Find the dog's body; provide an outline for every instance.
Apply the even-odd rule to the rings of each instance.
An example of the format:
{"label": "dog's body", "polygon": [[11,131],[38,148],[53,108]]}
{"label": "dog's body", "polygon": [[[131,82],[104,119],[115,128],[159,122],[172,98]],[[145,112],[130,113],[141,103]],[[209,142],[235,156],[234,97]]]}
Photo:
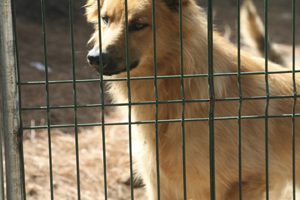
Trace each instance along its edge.
{"label": "dog's body", "polygon": [[[133,125],[133,146],[139,172],[146,185],[149,199],[153,200],[157,199],[156,168],[156,131],[158,132],[159,150],[160,194],[161,200],[178,200],[183,198],[182,122],[178,122],[158,123],[158,130],[154,123]],[[239,157],[238,150],[239,144],[238,119],[214,120],[215,145],[215,152],[216,200],[232,200],[239,199]],[[253,119],[241,119],[242,171],[242,182],[243,200],[255,200],[264,198],[266,188],[265,179],[265,138],[266,126],[264,117]],[[209,135],[209,121],[194,121],[185,122],[185,136],[187,199],[210,199]],[[102,55],[103,72],[106,78],[127,78],[126,68],[125,25],[124,0],[100,0],[102,24],[101,23],[103,57]],[[131,77],[144,77],[154,76],[152,30],[152,0],[128,0],[129,46]],[[156,0],[156,44],[157,76],[180,75],[180,53],[178,0]],[[271,199],[276,199],[281,191],[292,178],[292,117],[269,117],[267,126],[268,136],[269,184]],[[207,31],[205,13],[191,0],[183,0],[182,16],[183,22],[183,62],[184,74],[207,74]],[[184,78],[184,92],[185,100],[208,99],[204,102],[185,102],[184,119],[199,118],[208,118],[210,103],[207,77]],[[270,98],[268,106],[268,115],[291,114],[294,102],[294,96],[292,74],[268,74],[269,96],[291,95],[291,97],[282,99]],[[238,68],[236,49],[227,43],[218,33],[214,33],[213,53],[214,73],[236,73]],[[153,79],[130,81],[130,96],[131,102],[155,102],[156,98]],[[232,76],[214,76],[214,91],[216,99],[235,98],[239,97],[238,79],[236,75]],[[177,78],[157,79],[157,93],[158,101],[182,100],[181,78]],[[267,92],[264,74],[241,76],[242,98],[266,96]],[[96,31],[93,37],[96,46],[89,54],[89,63],[97,68],[99,64],[98,20],[97,1],[89,0],[87,6],[87,14],[88,20],[96,24]],[[183,103],[159,103],[157,113],[158,120],[182,119]],[[250,98],[242,101],[241,116],[265,116],[267,99],[254,100]],[[238,116],[239,100],[215,101],[214,118]],[[132,121],[142,121],[155,120],[156,104],[145,105],[131,105]],[[111,81],[109,93],[115,103],[128,103],[128,81]],[[241,72],[251,72],[264,71],[264,60],[255,59],[242,52],[241,59]],[[296,146],[296,183],[300,181],[298,162],[300,149]],[[295,117],[295,133],[296,143],[299,139],[300,120]],[[269,71],[282,70],[279,66],[269,63]],[[128,107],[122,107],[121,112],[127,116]],[[300,85],[298,77],[296,84],[298,92]],[[296,113],[299,113],[300,106],[296,105]]]}

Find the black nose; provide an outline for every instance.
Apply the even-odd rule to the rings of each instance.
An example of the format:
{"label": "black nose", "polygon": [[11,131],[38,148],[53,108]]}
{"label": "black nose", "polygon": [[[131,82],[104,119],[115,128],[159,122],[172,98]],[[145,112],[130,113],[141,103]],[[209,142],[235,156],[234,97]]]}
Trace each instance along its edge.
{"label": "black nose", "polygon": [[96,55],[88,55],[88,57],[87,58],[90,65],[98,65],[99,67],[99,54],[98,56]]}
{"label": "black nose", "polygon": [[[99,54],[94,54],[90,52],[87,57],[89,64],[92,65],[100,66]],[[109,58],[108,53],[102,53],[102,66],[105,66],[108,61]]]}

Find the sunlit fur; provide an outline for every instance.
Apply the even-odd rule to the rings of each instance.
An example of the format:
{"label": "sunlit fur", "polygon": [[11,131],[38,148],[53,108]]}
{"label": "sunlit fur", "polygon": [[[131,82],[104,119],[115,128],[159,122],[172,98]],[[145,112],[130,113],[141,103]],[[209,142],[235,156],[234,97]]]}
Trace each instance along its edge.
{"label": "sunlit fur", "polygon": [[[178,200],[183,199],[183,175],[182,140],[182,109],[184,109],[184,119],[201,118],[208,118],[209,114],[210,101],[207,77],[185,78],[182,86],[180,78],[157,79],[157,101],[180,100],[176,103],[167,104],[159,103],[157,111],[158,120],[179,119],[178,122],[166,123],[159,123],[156,130],[155,123],[133,125],[133,150],[139,173],[144,182],[150,200],[157,200],[156,145],[156,131],[158,134],[159,148],[160,196],[162,200]],[[216,200],[239,200],[239,134],[238,117],[239,100],[223,101],[214,100],[210,102],[215,105],[214,117],[236,117],[230,120],[214,120],[215,150],[215,170]],[[244,200],[256,200],[264,198],[266,186],[265,181],[265,138],[266,126],[264,117],[253,119],[241,119],[242,167],[242,188]],[[187,199],[202,200],[210,199],[209,125],[209,121],[189,121],[184,124],[185,136]],[[173,75],[180,75],[180,49],[178,0],[156,0],[156,60],[158,76]],[[270,199],[280,199],[281,191],[292,178],[292,117],[273,118],[269,117],[267,127],[269,138],[268,149]],[[206,16],[202,9],[192,0],[182,0],[183,40],[183,69],[185,75],[194,74],[207,74],[208,57]],[[129,63],[135,60],[140,60],[139,66],[130,71],[130,77],[148,77],[154,75],[153,48],[152,0],[128,0],[128,24],[132,25],[132,19],[139,18],[141,23],[150,25],[139,31],[129,31]],[[126,63],[125,32],[125,19],[124,0],[101,0],[101,15],[108,15],[111,20],[109,26],[101,23],[102,50],[112,52],[109,56],[115,57],[119,67],[125,67]],[[266,112],[266,99],[255,100],[248,97],[266,96],[267,92],[264,74],[241,76],[241,96],[248,99],[243,100],[241,107],[241,116],[264,116]],[[218,33],[214,31],[213,38],[213,65],[215,74],[224,73],[238,73],[237,50],[223,39]],[[214,93],[216,99],[239,98],[238,75],[214,76]],[[154,80],[130,80],[130,99],[132,103],[141,102],[155,102],[156,97]],[[292,73],[268,74],[268,92],[270,96],[289,95],[294,95]],[[294,101],[294,97],[279,99],[270,98],[267,113],[271,115],[291,114]],[[152,103],[148,105],[131,105],[132,122],[140,121],[155,120],[156,112],[156,105]],[[112,97],[114,103],[128,103],[128,81],[111,81],[108,92]],[[86,11],[88,21],[95,24],[95,32],[91,39],[97,51],[99,47],[97,0],[88,0]],[[241,72],[265,71],[265,60],[251,58],[248,54],[241,52]],[[300,149],[298,144],[296,150],[296,182],[300,183],[298,162]],[[295,130],[296,144],[299,140],[300,122],[296,117]],[[128,117],[128,106],[119,107],[118,113]],[[123,72],[106,78],[127,78],[127,73]],[[269,71],[283,70],[280,66],[270,63]],[[207,99],[199,103],[188,100]],[[300,90],[298,77],[296,83],[298,92]],[[296,104],[296,113],[299,113],[299,104]],[[184,107],[182,102],[183,96],[186,102]]]}

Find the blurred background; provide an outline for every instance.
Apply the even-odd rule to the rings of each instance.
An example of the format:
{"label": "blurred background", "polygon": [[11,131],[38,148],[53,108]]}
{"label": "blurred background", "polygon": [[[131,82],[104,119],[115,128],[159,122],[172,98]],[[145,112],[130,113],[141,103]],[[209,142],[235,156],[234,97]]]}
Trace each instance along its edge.
{"label": "blurred background", "polygon": [[[24,131],[24,148],[25,172],[27,199],[50,199],[50,187],[52,183],[54,189],[53,193],[56,199],[77,199],[78,191],[76,170],[78,167],[75,161],[76,155],[74,128],[51,129],[51,148],[49,149],[47,129],[31,130]],[[43,34],[41,12],[41,1],[33,0],[16,0],[17,28],[21,82],[45,81],[45,64]],[[49,81],[60,80],[72,80],[72,69],[69,9],[69,1],[63,0],[45,1],[46,37],[46,45],[49,76]],[[101,127],[78,128],[79,136],[79,159],[81,199],[104,199],[103,166],[103,155]],[[129,168],[128,141],[127,127],[120,126],[106,127],[105,136],[107,167],[106,173],[108,178],[107,185],[109,199],[130,199],[130,186],[128,186]],[[86,62],[86,55],[92,47],[86,44],[93,32],[93,26],[87,23],[84,14],[85,0],[73,0],[74,19],[75,75],[78,80],[99,78],[97,74]],[[292,52],[292,1],[272,0],[269,4],[269,34],[273,41],[282,45],[286,52]],[[236,45],[237,2],[233,0],[213,0],[215,28],[232,44]],[[46,106],[46,98],[45,85],[23,85],[21,88],[22,108],[30,108]],[[49,89],[50,106],[74,105],[73,88],[72,82],[62,84],[50,84]],[[77,105],[101,104],[100,86],[99,82],[77,83]],[[23,127],[47,125],[47,110],[31,110],[22,112],[23,122]],[[64,109],[52,109],[50,113],[51,125],[74,124],[74,109]],[[77,112],[79,124],[101,122],[101,107],[81,108]],[[111,107],[105,111],[106,122],[121,121]],[[52,150],[53,174],[53,182],[50,183],[49,166],[49,150]],[[262,19],[264,14],[263,1],[255,0],[254,2]],[[145,199],[143,188],[133,190],[137,199]],[[300,33],[299,15],[297,16],[296,36]],[[207,0],[197,0],[199,5],[205,7]],[[300,37],[296,37],[297,50],[300,43]],[[296,13],[300,13],[300,6],[297,4]],[[105,97],[105,101],[109,103],[109,97]]]}

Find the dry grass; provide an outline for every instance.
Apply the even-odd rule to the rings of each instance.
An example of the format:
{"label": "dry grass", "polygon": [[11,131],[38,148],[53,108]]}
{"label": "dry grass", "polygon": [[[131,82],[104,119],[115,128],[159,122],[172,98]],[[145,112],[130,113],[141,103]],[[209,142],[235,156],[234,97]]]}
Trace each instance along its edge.
{"label": "dry grass", "polygon": [[[103,152],[101,127],[94,127],[96,128],[81,130],[78,135],[79,145],[78,149],[79,155],[80,179],[81,199],[104,199]],[[24,144],[26,190],[28,199],[50,199],[50,187],[48,137],[47,130],[37,131],[26,132]],[[75,134],[66,134],[58,130],[53,129],[51,132],[52,166],[53,178],[54,198],[59,199],[77,199],[77,176],[76,169]],[[128,137],[125,126],[106,127],[105,137],[106,147],[107,175],[108,199],[130,199],[130,186],[125,185],[121,179],[125,176],[129,177],[129,166]],[[143,199],[143,189],[135,189],[135,199]],[[111,118],[107,117],[108,122]]]}

